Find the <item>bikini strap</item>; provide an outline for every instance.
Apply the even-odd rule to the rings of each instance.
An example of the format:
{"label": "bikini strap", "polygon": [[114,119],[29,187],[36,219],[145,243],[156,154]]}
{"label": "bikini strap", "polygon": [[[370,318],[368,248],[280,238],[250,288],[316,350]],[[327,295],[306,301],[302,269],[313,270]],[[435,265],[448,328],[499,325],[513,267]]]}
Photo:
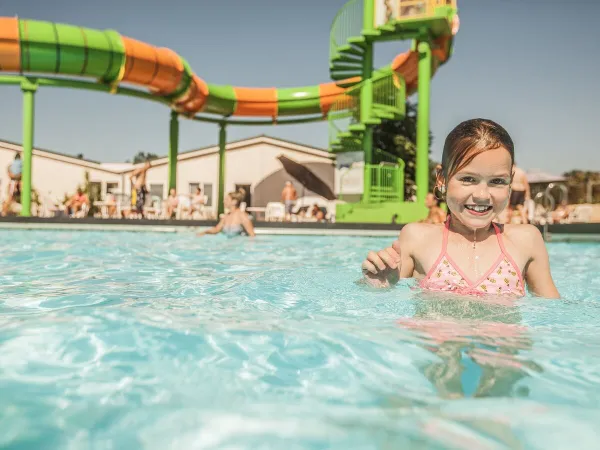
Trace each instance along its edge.
{"label": "bikini strap", "polygon": [[506,256],[508,256],[508,254],[505,248],[503,241],[502,234],[499,227],[493,222],[492,223],[493,227],[494,227],[499,246],[500,248],[502,253]]}
{"label": "bikini strap", "polygon": [[443,240],[442,245],[441,254],[445,254],[447,250],[448,236],[449,234],[450,216],[449,214],[445,222],[443,233]]}

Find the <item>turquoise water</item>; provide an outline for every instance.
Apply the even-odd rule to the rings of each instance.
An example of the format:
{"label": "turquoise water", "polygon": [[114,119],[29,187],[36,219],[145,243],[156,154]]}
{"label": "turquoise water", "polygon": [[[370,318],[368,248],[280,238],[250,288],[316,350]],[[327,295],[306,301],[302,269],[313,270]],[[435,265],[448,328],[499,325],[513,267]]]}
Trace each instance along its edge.
{"label": "turquoise water", "polygon": [[508,305],[426,296],[406,283],[388,291],[374,291],[356,283],[365,253],[389,243],[390,238],[260,236],[255,239],[215,237],[197,238],[192,234],[7,231],[0,233],[0,448],[21,449],[196,449],[268,449],[529,448],[600,448],[600,279],[597,275],[600,244],[549,244],[552,270],[564,300],[552,301],[530,298]]}

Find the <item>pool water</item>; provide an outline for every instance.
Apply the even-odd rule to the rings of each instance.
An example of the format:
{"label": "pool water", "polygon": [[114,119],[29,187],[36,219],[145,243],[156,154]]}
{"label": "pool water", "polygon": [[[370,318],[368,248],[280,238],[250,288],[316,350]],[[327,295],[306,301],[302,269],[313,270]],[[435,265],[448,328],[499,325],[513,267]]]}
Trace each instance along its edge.
{"label": "pool water", "polygon": [[1,231],[0,236],[0,448],[23,449],[135,449],[274,449],[400,449],[600,448],[600,279],[597,275],[600,244],[549,244],[552,272],[564,299],[559,301],[526,298],[513,304],[425,295],[407,281],[390,290],[372,290],[356,282],[361,277],[360,264],[369,249],[378,249],[391,242],[390,238],[258,236],[255,240],[220,236],[196,238],[192,233]]}

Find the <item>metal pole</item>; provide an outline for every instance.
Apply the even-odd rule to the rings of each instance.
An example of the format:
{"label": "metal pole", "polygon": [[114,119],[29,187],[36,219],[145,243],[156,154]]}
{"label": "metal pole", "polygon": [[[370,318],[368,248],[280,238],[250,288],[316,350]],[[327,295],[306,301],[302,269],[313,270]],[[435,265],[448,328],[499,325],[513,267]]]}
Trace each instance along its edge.
{"label": "metal pole", "polygon": [[178,114],[174,111],[171,112],[170,127],[170,136],[169,159],[168,163],[169,171],[169,190],[177,187],[177,159],[178,151],[179,131],[179,127]]}
{"label": "metal pole", "polygon": [[224,197],[225,175],[225,163],[226,139],[226,124],[221,122],[219,133],[219,178],[218,183],[219,187],[218,194],[218,215],[224,214]]}
{"label": "metal pole", "polygon": [[417,144],[416,167],[416,175],[415,177],[417,202],[422,205],[425,201],[425,198],[429,190],[429,147],[430,91],[431,69],[431,50],[429,42],[423,41],[418,44],[419,57],[418,68],[418,100],[417,123]]}
{"label": "metal pole", "polygon": [[21,88],[23,93],[23,121],[22,125],[23,141],[23,167],[21,183],[22,184],[21,195],[21,215],[27,217],[31,217],[31,201],[32,179],[32,158],[34,135],[34,95],[37,89],[36,80],[24,79],[21,84]]}

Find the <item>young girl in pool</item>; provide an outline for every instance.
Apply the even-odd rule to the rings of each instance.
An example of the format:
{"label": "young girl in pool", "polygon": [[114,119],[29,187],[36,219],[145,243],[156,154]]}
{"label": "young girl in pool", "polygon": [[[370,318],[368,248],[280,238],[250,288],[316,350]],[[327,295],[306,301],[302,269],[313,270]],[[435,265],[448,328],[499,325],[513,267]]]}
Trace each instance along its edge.
{"label": "young girl in pool", "polygon": [[453,292],[471,295],[487,294],[525,296],[525,283],[533,294],[547,298],[558,298],[559,294],[550,273],[548,254],[541,233],[533,225],[498,225],[492,221],[506,208],[510,198],[514,159],[514,144],[506,130],[492,120],[474,119],[460,123],[447,137],[443,149],[442,168],[438,173],[434,192],[446,202],[450,212],[444,224],[410,223],[403,227],[399,236],[392,246],[378,252],[370,252],[361,267],[368,283],[377,287],[386,287],[402,278],[415,278],[420,280],[420,286],[426,290]]}

